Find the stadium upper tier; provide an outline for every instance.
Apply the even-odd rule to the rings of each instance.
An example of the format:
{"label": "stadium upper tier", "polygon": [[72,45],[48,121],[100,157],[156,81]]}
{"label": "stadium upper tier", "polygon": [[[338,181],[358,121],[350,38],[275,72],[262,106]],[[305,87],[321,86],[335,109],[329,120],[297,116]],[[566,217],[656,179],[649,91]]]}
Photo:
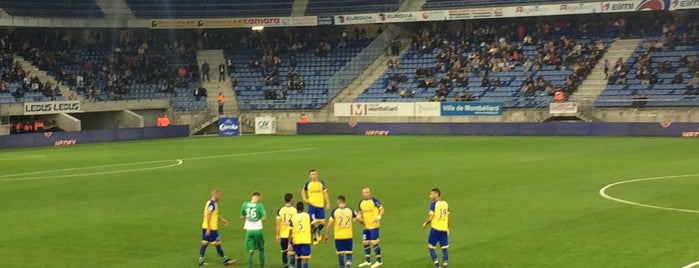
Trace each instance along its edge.
{"label": "stadium upper tier", "polygon": [[24,0],[20,1],[14,0],[4,0],[0,2],[0,7],[10,15],[13,16],[40,17],[82,18],[103,18],[104,14],[100,8],[94,0],[77,0],[65,1],[43,0]]}
{"label": "stadium upper tier", "polygon": [[262,16],[289,16],[293,2],[292,0],[125,0],[127,4],[131,9],[136,17],[141,18],[202,18],[206,17],[211,18]]}
{"label": "stadium upper tier", "polygon": [[306,12],[307,15],[335,14],[368,12],[390,12],[398,10],[401,0],[361,0],[357,1],[349,0],[309,0]]}
{"label": "stadium upper tier", "polygon": [[425,9],[435,9],[444,8],[465,7],[488,6],[516,5],[521,4],[539,3],[562,2],[571,2],[572,0],[555,1],[547,0],[455,0],[427,0],[423,7]]}
{"label": "stadium upper tier", "polygon": [[607,88],[598,96],[594,104],[597,107],[629,107],[640,108],[644,106],[699,106],[699,91],[697,85],[699,85],[699,45],[694,41],[675,46],[673,38],[659,37],[650,37],[639,44],[634,53],[624,64],[612,66]]}
{"label": "stadium upper tier", "polygon": [[[38,43],[18,53],[22,57],[63,84],[69,86],[73,93],[91,101],[111,101],[141,99],[171,98],[173,109],[179,111],[202,110],[207,109],[205,98],[194,98],[193,91],[200,86],[200,78],[194,48],[184,43],[173,40],[169,43],[155,36],[153,40],[147,39],[128,43],[122,42],[111,45],[88,45],[84,47],[78,47],[59,42],[48,45]],[[40,101],[48,99],[28,91],[23,98],[9,98],[3,95],[0,100],[7,103],[14,102]]]}
{"label": "stadium upper tier", "polygon": [[[299,50],[295,55],[296,67],[290,53],[285,53],[278,55],[281,61],[276,67],[268,66],[255,49],[239,49],[226,51],[227,57],[232,58],[235,63],[236,71],[232,74],[232,78],[237,76],[239,83],[235,86],[235,90],[240,108],[246,110],[289,109],[321,109],[332,97],[328,90],[328,80],[341,69],[372,41],[372,39],[347,41],[347,46],[343,48],[332,42],[330,52],[323,56],[318,56],[317,46],[309,47]],[[294,89],[295,85],[289,85],[289,80],[304,81],[305,87]],[[261,64],[256,68],[252,63],[257,60]],[[298,74],[297,78],[292,78],[294,71]]]}
{"label": "stadium upper tier", "polygon": [[[412,47],[400,56],[397,64],[389,62],[389,69],[357,98],[355,102],[384,102],[445,101],[475,101],[502,102],[505,107],[535,107],[551,102],[556,92],[560,91],[567,95],[572,94],[587,76],[608,45],[612,42],[613,31],[606,31],[584,38],[574,30],[563,27],[524,44],[520,41],[510,42],[503,36],[483,34],[466,36],[462,39],[451,36],[444,38],[442,33],[432,33],[418,32],[414,38]],[[564,36],[581,37],[568,39]],[[511,39],[523,40],[515,36]]]}

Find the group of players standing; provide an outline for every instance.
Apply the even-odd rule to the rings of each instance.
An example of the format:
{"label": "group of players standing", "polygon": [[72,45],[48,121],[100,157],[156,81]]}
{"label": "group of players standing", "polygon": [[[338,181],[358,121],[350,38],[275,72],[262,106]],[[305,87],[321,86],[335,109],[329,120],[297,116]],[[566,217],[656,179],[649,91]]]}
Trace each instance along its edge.
{"label": "group of players standing", "polygon": [[[334,238],[339,268],[352,268],[353,254],[353,222],[360,222],[363,227],[362,242],[366,260],[357,266],[374,268],[381,267],[383,263],[381,254],[379,230],[384,212],[384,208],[379,200],[372,196],[369,187],[362,188],[362,196],[358,212],[346,206],[346,196],[341,195],[336,199],[337,207],[331,210],[328,192],[325,183],[318,179],[318,172],[313,169],[309,171],[309,181],[305,184],[301,193],[303,202],[294,203],[293,194],[287,193],[284,197],[285,205],[276,212],[276,242],[280,245],[282,252],[282,260],[284,267],[308,268],[308,263],[311,256],[311,245],[318,245],[321,241],[328,242],[329,234],[334,228]],[[431,226],[428,245],[431,258],[436,268],[448,268],[448,260],[449,207],[446,201],[441,200],[441,191],[436,188],[430,191],[431,204],[428,218],[423,227]],[[241,208],[240,218],[245,220],[247,260],[249,268],[253,268],[253,253],[258,250],[261,267],[265,267],[264,239],[262,228],[267,217],[259,192],[254,192],[250,202],[245,202]],[[227,257],[222,250],[218,229],[218,220],[227,226],[230,222],[218,215],[218,202],[221,196],[221,190],[213,190],[211,198],[205,205],[199,265],[205,265],[204,257],[207,245],[214,245],[225,265],[232,265],[237,261]],[[441,266],[436,253],[437,243],[442,248],[443,260]],[[327,223],[328,227],[325,232],[325,240],[321,232]],[[330,210],[329,218],[326,223],[325,210]],[[372,263],[372,247],[376,261]],[[305,204],[308,204],[308,212],[304,212]]]}

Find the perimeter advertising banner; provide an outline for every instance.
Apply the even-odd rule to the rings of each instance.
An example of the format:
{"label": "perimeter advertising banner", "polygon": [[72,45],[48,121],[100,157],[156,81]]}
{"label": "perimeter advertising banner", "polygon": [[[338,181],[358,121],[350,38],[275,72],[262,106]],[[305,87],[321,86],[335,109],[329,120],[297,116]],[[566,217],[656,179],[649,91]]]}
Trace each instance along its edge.
{"label": "perimeter advertising banner", "polygon": [[219,136],[240,136],[240,129],[239,118],[237,117],[221,117],[218,122],[219,124]]}
{"label": "perimeter advertising banner", "polygon": [[670,5],[669,0],[634,0],[628,1],[610,1],[602,3],[602,12],[607,13],[625,12],[646,11],[660,11],[667,10]]}
{"label": "perimeter advertising banner", "polygon": [[382,102],[380,103],[335,103],[334,108],[334,115],[340,117],[361,117],[384,116],[409,117],[413,117],[417,116],[424,117],[432,116],[436,117],[443,116],[500,116],[503,112],[503,102],[410,102],[400,103]]}
{"label": "perimeter advertising banner", "polygon": [[264,116],[266,117],[256,117],[255,120],[255,134],[260,135],[260,134],[267,135],[276,134],[276,118],[274,117]]}
{"label": "perimeter advertising banner", "polygon": [[79,101],[51,101],[49,102],[36,102],[24,103],[24,107],[23,114],[26,115],[56,114],[61,113],[81,112],[81,106]]}
{"label": "perimeter advertising banner", "polygon": [[153,19],[150,24],[150,28],[157,29],[202,29],[225,28],[246,28],[255,26],[274,27],[286,27],[309,26],[318,26],[318,16],[302,16],[300,17],[261,17],[239,18],[226,18],[204,19]]}
{"label": "perimeter advertising banner", "polygon": [[501,116],[503,112],[503,102],[442,102],[441,105],[441,116]]}
{"label": "perimeter advertising banner", "polygon": [[574,114],[578,113],[578,104],[574,102],[553,102],[549,104],[549,113],[552,114]]}
{"label": "perimeter advertising banner", "polygon": [[442,21],[447,19],[447,10],[436,10],[434,11],[404,12],[371,13],[367,14],[337,15],[334,18],[335,25],[369,24],[376,23],[385,23],[408,22],[431,21]]}
{"label": "perimeter advertising banner", "polygon": [[670,6],[669,10],[680,10],[691,9],[695,9],[699,8],[699,0],[672,0]]}
{"label": "perimeter advertising banner", "polygon": [[410,117],[414,116],[414,103],[400,103],[383,102],[379,103],[334,103],[334,116],[341,116],[366,117],[377,116],[391,116]]}

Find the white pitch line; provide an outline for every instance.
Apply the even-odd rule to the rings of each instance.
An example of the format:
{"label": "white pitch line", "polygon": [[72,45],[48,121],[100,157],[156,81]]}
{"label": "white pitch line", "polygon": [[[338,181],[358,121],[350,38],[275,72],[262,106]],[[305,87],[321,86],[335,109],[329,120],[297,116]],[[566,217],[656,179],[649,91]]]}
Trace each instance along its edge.
{"label": "white pitch line", "polygon": [[[0,182],[5,181],[15,181],[34,180],[52,178],[79,177],[95,175],[102,175],[153,170],[167,168],[182,165],[185,160],[198,160],[218,158],[245,156],[247,156],[291,152],[296,152],[313,150],[317,150],[317,147],[310,147],[306,148],[253,152],[219,155],[203,156],[199,157],[183,158],[172,160],[160,160],[115,164],[95,166],[59,169],[30,172],[0,175]],[[170,162],[175,161],[177,163],[163,166],[151,167],[113,171],[107,171],[60,175],[51,175],[28,177],[19,177],[17,176],[34,175],[59,172],[82,170],[91,169],[106,168],[144,164],[148,164],[166,162]]]}
{"label": "white pitch line", "polygon": [[[134,169],[129,169],[113,171],[106,171],[87,173],[70,174],[62,175],[56,175],[33,177],[27,177],[13,178],[1,179],[0,181],[24,181],[29,180],[50,179],[72,177],[80,177],[96,175],[104,175],[113,174],[134,172],[139,171],[145,171],[161,169],[169,168],[177,166],[182,165],[184,161],[179,159],[174,160],[151,161],[153,162],[176,161],[176,163],[162,166],[140,168]],[[102,167],[124,166],[126,164],[118,164],[116,165],[107,165]],[[19,174],[11,174],[15,176]],[[70,170],[76,170],[74,169],[67,169]],[[80,167],[75,169],[81,169]]]}
{"label": "white pitch line", "polygon": [[[604,198],[610,200],[621,203],[631,205],[648,208],[670,211],[690,213],[695,213],[699,214],[699,210],[686,209],[678,208],[667,207],[645,204],[613,197],[607,194],[606,191],[612,187],[624,184],[646,181],[679,178],[694,177],[699,176],[699,174],[688,174],[684,175],[664,176],[644,178],[629,180],[622,181],[610,184],[605,186],[599,190],[599,194]],[[691,265],[697,265],[699,262],[696,263]]]}
{"label": "white pitch line", "polygon": [[31,175],[47,173],[70,171],[102,168],[115,167],[132,165],[145,164],[176,161],[171,159],[169,160],[158,160],[154,161],[136,162],[117,164],[94,166],[83,167],[71,168],[58,169],[48,170],[37,171],[33,172],[19,173],[0,175],[0,178],[13,177],[24,175]]}
{"label": "white pitch line", "polygon": [[692,263],[684,266],[680,268],[690,268],[694,267],[699,266],[699,261]]}

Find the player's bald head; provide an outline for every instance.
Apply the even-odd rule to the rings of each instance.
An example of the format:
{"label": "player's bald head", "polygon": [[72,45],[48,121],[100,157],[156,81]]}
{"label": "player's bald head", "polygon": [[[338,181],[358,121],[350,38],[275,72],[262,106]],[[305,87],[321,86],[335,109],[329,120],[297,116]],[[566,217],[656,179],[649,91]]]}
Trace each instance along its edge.
{"label": "player's bald head", "polygon": [[220,197],[222,193],[223,192],[219,189],[214,189],[213,191],[212,189],[211,195],[213,199],[218,200]]}
{"label": "player's bald head", "polygon": [[364,199],[370,199],[371,197],[371,191],[369,187],[366,187],[362,188],[362,195]]}

